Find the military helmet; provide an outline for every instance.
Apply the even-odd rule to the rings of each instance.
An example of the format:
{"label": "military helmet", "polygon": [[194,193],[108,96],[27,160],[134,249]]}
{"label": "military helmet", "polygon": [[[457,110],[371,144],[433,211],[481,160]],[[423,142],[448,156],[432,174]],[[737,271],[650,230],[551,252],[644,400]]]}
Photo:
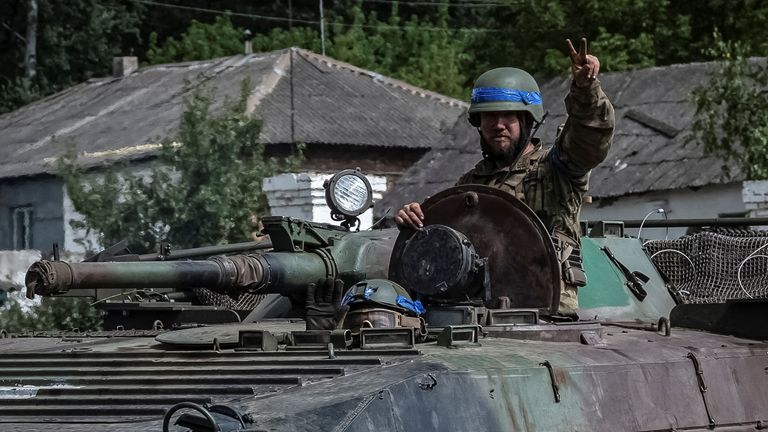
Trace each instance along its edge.
{"label": "military helmet", "polygon": [[388,309],[396,310],[406,314],[415,315],[420,315],[426,311],[420,301],[416,301],[412,300],[406,289],[392,281],[384,279],[368,279],[359,282],[351,287],[344,296],[341,303],[343,305],[349,305],[351,309],[367,304],[375,303]]}
{"label": "military helmet", "polygon": [[480,124],[479,113],[494,111],[524,111],[530,113],[536,122],[541,122],[544,114],[540,91],[538,85],[533,77],[522,69],[508,67],[503,67],[490,70],[482,74],[476,81],[472,91],[471,102],[468,112],[470,124],[478,128]]}

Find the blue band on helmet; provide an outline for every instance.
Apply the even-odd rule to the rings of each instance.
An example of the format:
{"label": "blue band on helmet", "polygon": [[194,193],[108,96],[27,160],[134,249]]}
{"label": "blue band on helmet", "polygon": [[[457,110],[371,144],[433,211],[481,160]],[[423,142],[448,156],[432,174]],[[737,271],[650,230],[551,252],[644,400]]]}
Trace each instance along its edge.
{"label": "blue band on helmet", "polygon": [[345,305],[351,302],[355,299],[356,295],[353,292],[353,290],[348,290],[342,298],[341,305]]}
{"label": "blue band on helmet", "polygon": [[345,305],[359,299],[366,300],[370,300],[370,298],[376,290],[376,288],[366,286],[361,294],[357,289],[349,289],[343,297],[341,303],[343,305]]}
{"label": "blue band on helmet", "polygon": [[497,102],[501,101],[514,102],[521,102],[527,105],[541,105],[542,103],[540,92],[530,92],[522,90],[506,88],[486,87],[472,89],[471,103]]}
{"label": "blue band on helmet", "polygon": [[420,315],[427,311],[419,300],[414,301],[402,295],[397,295],[396,302],[398,305],[419,315]]}

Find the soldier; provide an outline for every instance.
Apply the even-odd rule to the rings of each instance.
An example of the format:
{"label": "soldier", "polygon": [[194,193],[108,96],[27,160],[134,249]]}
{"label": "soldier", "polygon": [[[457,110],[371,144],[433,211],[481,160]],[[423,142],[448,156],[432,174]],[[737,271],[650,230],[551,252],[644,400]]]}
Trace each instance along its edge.
{"label": "soldier", "polygon": [[[565,101],[568,118],[553,146],[544,147],[537,138],[531,138],[533,128],[543,120],[544,112],[538,85],[531,75],[522,70],[514,68],[498,68],[485,72],[475,81],[469,111],[469,123],[478,128],[483,158],[474,168],[460,177],[457,184],[484,184],[508,191],[532,208],[551,232],[562,263],[564,280],[561,291],[559,313],[573,315],[578,307],[576,288],[586,283],[580,264],[579,249],[579,213],[583,197],[587,191],[590,170],[604,160],[610,147],[615,123],[614,110],[597,80],[600,64],[596,56],[587,54],[587,40],[582,38],[579,51],[567,40],[573,76],[570,91]],[[424,216],[419,203],[409,203],[400,210],[394,220],[400,227],[421,228]]]}

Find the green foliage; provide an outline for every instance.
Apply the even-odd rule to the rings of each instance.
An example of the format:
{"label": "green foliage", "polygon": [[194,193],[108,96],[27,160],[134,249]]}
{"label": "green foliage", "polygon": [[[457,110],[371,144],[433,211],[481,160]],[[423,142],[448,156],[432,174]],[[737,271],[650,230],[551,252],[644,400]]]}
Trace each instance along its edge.
{"label": "green foliage", "polygon": [[267,52],[292,47],[300,47],[317,53],[321,52],[321,43],[319,31],[308,27],[295,27],[290,30],[286,30],[281,28],[275,28],[266,34],[256,34],[252,40],[253,52]]}
{"label": "green foliage", "polygon": [[[171,37],[158,44],[158,33],[151,33],[149,37],[149,47],[147,53],[147,61],[151,64],[199,60],[242,54],[244,47],[242,39],[246,29],[234,26],[229,16],[217,17],[212,24],[203,23],[194,20],[178,41]],[[292,47],[300,47],[317,52],[321,52],[321,44],[319,32],[313,28],[305,27],[295,27],[290,30],[275,27],[265,34],[256,34],[252,40],[253,52],[267,52]]]}
{"label": "green foliage", "polygon": [[239,54],[243,53],[243,44],[241,40],[243,36],[243,30],[234,27],[228,15],[215,18],[215,22],[211,24],[203,23],[193,20],[190,26],[178,41],[171,37],[165,40],[162,45],[158,46],[157,33],[151,33],[149,39],[149,48],[147,52],[147,59],[150,64],[166,63],[196,60],[202,60]]}
{"label": "green foliage", "polygon": [[[332,43],[328,43],[328,53],[333,57],[367,69],[373,69],[377,63],[386,64],[390,62],[391,52],[384,52],[382,58],[378,59],[376,57],[385,45],[384,37],[385,31],[371,31],[371,35],[368,34],[367,26],[374,26],[377,19],[375,13],[366,18],[360,6],[356,4],[350,12],[352,22],[347,26],[338,22],[329,27],[329,33],[333,34]],[[337,21],[343,21],[343,16]]]}
{"label": "green foliage", "polygon": [[599,35],[591,45],[594,52],[599,53],[602,59],[601,64],[601,69],[608,71],[624,70],[637,68],[648,67],[655,65],[654,50],[655,52],[654,37],[652,34],[643,32],[639,34],[634,38],[628,38],[626,35],[609,33],[604,27],[599,27],[598,30]]}
{"label": "green foliage", "polygon": [[[330,19],[327,31],[326,51],[329,56],[386,75],[405,80],[409,83],[445,94],[460,97],[464,96],[464,86],[467,79],[462,73],[462,64],[472,58],[466,51],[467,39],[463,35],[450,29],[448,8],[442,7],[433,20],[421,19],[414,15],[404,23],[398,16],[396,4],[388,21],[381,21],[375,12],[365,14],[359,2],[343,14]],[[150,34],[150,47],[146,55],[150,64],[204,59],[242,53],[243,47],[241,40],[244,30],[233,25],[228,16],[217,18],[213,24],[207,24],[194,21],[179,41],[169,37],[162,45],[158,45],[156,33]],[[296,46],[320,52],[321,48],[320,34],[316,29],[305,27],[295,27],[290,30],[275,28],[267,34],[257,34],[252,40],[254,52],[264,52]],[[424,26],[431,27],[430,31],[423,31]]]}
{"label": "green foliage", "polygon": [[31,307],[27,310],[23,309],[20,304],[14,297],[10,297],[8,302],[0,309],[0,328],[10,333],[22,333],[26,331],[45,331],[58,330],[69,331],[76,328],[82,331],[100,329],[101,321],[100,311],[92,307],[87,299],[62,297],[54,298],[44,298],[41,304]]}
{"label": "green foliage", "polygon": [[0,83],[0,113],[8,112],[20,107],[40,98],[46,92],[45,90],[49,86],[40,84],[40,79],[32,79],[25,77],[18,77],[11,81]]}
{"label": "green foliage", "polygon": [[768,2],[760,0],[706,0],[698,2],[690,2],[678,1],[673,3],[672,7],[677,13],[689,17],[692,37],[690,42],[679,61],[687,62],[701,60],[717,59],[717,52],[710,50],[717,42],[716,34],[721,36],[723,40],[742,43],[744,48],[749,47],[749,54],[753,56],[768,56],[768,41],[763,30],[768,22]]}
{"label": "green foliage", "polygon": [[413,15],[406,24],[402,36],[405,44],[397,44],[396,36],[389,40],[389,45],[399,47],[398,57],[402,60],[400,68],[393,64],[392,75],[414,85],[459,98],[469,96],[469,91],[464,89],[464,83],[468,80],[463,71],[465,64],[471,63],[472,57],[467,50],[470,39],[464,34],[449,29],[447,9],[443,9],[435,22],[426,24],[438,29],[427,32],[420,30],[424,23]]}
{"label": "green foliage", "polygon": [[724,41],[717,32],[713,38],[715,42],[708,54],[722,59],[717,71],[713,75],[710,81],[697,88],[693,93],[697,109],[692,129],[693,133],[691,138],[701,142],[706,153],[737,162],[747,180],[768,180],[768,97],[765,92],[768,87],[768,68],[764,60],[750,60],[748,56],[749,49],[744,43]]}
{"label": "green foliage", "polygon": [[168,242],[175,247],[185,248],[213,244],[221,244],[248,239],[254,229],[252,215],[266,215],[268,211],[266,199],[262,192],[262,179],[282,171],[296,168],[301,157],[300,153],[281,162],[264,156],[264,145],[259,141],[260,121],[251,118],[245,111],[250,85],[246,80],[240,101],[218,115],[210,114],[211,103],[209,97],[195,93],[186,100],[178,134],[175,138],[162,140],[159,156],[147,174],[133,173],[117,166],[98,177],[84,175],[72,153],[60,163],[60,172],[76,210],[84,215],[85,223],[71,222],[75,228],[86,228],[101,234],[106,245],[128,238],[130,250],[140,253],[158,250],[159,242]]}
{"label": "green foliage", "polygon": [[111,71],[112,57],[123,54],[123,47],[130,41],[139,41],[139,25],[142,9],[134,0],[117,1],[111,0],[38,0],[37,73],[34,78],[24,77],[23,57],[26,46],[21,39],[25,33],[26,21],[26,1],[21,13],[12,14],[11,4],[0,4],[0,16],[7,10],[10,22],[18,36],[9,31],[3,34],[12,35],[4,44],[0,36],[0,49],[4,45],[9,48],[0,50],[0,113],[9,111],[38,98],[96,76],[106,75]]}
{"label": "green foliage", "polygon": [[[474,4],[453,1],[389,3],[342,0],[326,3],[326,53],[334,58],[444,94],[465,98],[474,78],[491,67],[518,66],[541,78],[568,72],[564,38],[588,37],[591,51],[600,57],[603,72],[713,59],[713,29],[718,28],[724,39],[750,47],[749,55],[768,55],[768,40],[760,30],[768,25],[768,3],[760,0],[708,0],[692,2],[665,0],[630,0],[573,2],[562,0],[507,0]],[[135,52],[149,64],[205,59],[243,53],[242,37],[245,27],[253,31],[253,52],[264,52],[295,46],[321,52],[317,3],[293,2],[290,10],[293,22],[248,17],[254,15],[287,18],[288,1],[262,2],[231,0],[226,6],[237,13],[220,16],[169,5],[140,4],[135,0],[52,0],[39,2],[38,77],[22,80],[26,2],[19,0],[0,2],[0,15],[11,30],[0,31],[0,113],[91,77],[108,74],[111,56]],[[216,1],[205,7],[221,9]]]}
{"label": "green foliage", "polygon": [[[421,19],[414,15],[403,23],[398,16],[397,4],[393,7],[390,18],[386,21],[380,21],[375,13],[365,14],[359,4],[351,8],[352,24],[347,26],[341,22],[349,22],[342,17],[337,18],[330,31],[331,41],[328,45],[328,55],[338,59],[385,75],[404,80],[414,85],[456,97],[463,97],[465,92],[464,86],[467,79],[462,72],[463,63],[471,58],[467,53],[468,39],[458,32],[451,30],[449,26],[449,17],[447,8],[441,7],[434,21]],[[424,31],[427,26],[430,30]]]}
{"label": "green foliage", "polygon": [[497,29],[500,33],[490,33],[476,39],[475,47],[482,70],[492,67],[515,65],[538,75],[551,76],[568,72],[569,62],[565,52],[565,38],[577,40],[585,36],[590,42],[589,50],[600,58],[602,71],[623,70],[665,64],[678,60],[678,54],[687,50],[691,40],[691,28],[688,22],[690,16],[676,13],[669,0],[620,0],[609,2],[570,2],[559,0],[522,0],[508,3],[508,8],[500,8],[495,16],[490,16],[486,26]]}

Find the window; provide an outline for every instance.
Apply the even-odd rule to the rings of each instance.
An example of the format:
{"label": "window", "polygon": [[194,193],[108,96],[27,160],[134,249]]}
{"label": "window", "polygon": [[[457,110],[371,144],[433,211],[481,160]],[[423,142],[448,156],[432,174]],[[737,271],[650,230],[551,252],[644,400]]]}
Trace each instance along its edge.
{"label": "window", "polygon": [[33,207],[18,207],[12,209],[12,228],[13,250],[31,249],[32,245],[32,237]]}

